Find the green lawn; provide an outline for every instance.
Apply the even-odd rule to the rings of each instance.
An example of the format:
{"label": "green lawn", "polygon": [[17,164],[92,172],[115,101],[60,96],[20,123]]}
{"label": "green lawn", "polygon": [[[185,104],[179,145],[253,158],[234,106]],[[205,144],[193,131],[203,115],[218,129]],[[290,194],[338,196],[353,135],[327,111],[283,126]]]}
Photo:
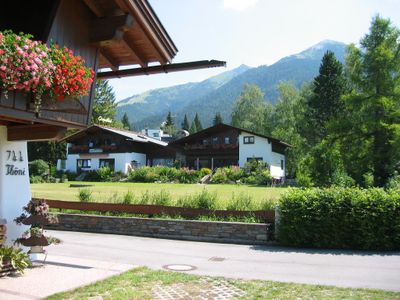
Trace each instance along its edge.
{"label": "green lawn", "polygon": [[231,201],[234,196],[245,195],[251,197],[257,207],[261,207],[265,202],[272,203],[278,200],[280,196],[287,188],[277,188],[241,185],[211,185],[189,184],[169,184],[147,183],[133,183],[77,182],[70,182],[68,183],[61,183],[31,184],[32,196],[37,198],[41,198],[59,200],[78,201],[78,195],[80,188],[71,188],[69,184],[88,184],[94,186],[88,187],[92,193],[92,201],[97,202],[112,202],[116,203],[121,202],[124,195],[130,190],[136,197],[141,197],[146,193],[157,194],[163,191],[169,194],[173,203],[181,197],[198,193],[205,189],[212,193],[216,193],[218,201],[222,205],[216,205],[223,207],[227,201]]}
{"label": "green lawn", "polygon": [[147,299],[154,299],[154,290],[161,290],[166,286],[175,287],[178,283],[180,289],[186,291],[189,295],[184,299],[192,299],[192,297],[198,296],[200,291],[209,290],[213,284],[227,284],[231,287],[240,289],[245,293],[239,299],[353,299],[400,299],[400,293],[363,289],[351,289],[322,286],[264,281],[249,281],[243,280],[213,279],[209,277],[197,276],[174,272],[160,271],[153,271],[146,268],[138,268],[124,273],[69,292],[56,294],[47,298],[48,300],[69,299],[136,299],[144,300]]}

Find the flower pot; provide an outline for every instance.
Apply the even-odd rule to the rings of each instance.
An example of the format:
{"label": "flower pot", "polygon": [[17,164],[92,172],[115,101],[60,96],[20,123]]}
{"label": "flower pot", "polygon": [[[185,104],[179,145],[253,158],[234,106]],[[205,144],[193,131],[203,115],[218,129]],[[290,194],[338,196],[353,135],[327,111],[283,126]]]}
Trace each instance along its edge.
{"label": "flower pot", "polygon": [[43,248],[43,246],[31,246],[30,249],[29,254],[41,254],[45,252]]}
{"label": "flower pot", "polygon": [[32,236],[28,238],[24,239],[23,238],[19,239],[18,238],[18,242],[27,247],[40,246],[48,246],[49,244],[49,243],[46,237],[42,235],[43,236],[38,237],[36,236]]}

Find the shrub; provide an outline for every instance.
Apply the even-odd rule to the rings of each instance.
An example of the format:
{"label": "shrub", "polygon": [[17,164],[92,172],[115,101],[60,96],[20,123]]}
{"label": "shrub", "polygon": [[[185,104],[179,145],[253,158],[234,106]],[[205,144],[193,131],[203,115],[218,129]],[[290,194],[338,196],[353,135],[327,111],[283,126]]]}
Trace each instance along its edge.
{"label": "shrub", "polygon": [[42,176],[30,176],[30,183],[33,184],[44,183],[45,181]]}
{"label": "shrub", "polygon": [[30,163],[29,164],[29,172],[30,176],[42,176],[46,174],[49,170],[49,165],[43,160],[35,160]]}
{"label": "shrub", "polygon": [[207,175],[212,174],[212,170],[208,168],[202,168],[200,169],[201,177],[203,177]]}
{"label": "shrub", "polygon": [[2,265],[7,264],[11,264],[12,268],[21,273],[23,273],[26,268],[31,266],[31,262],[28,255],[22,250],[14,247],[6,246],[2,246],[0,249],[0,264]]}
{"label": "shrub", "polygon": [[394,175],[388,181],[386,185],[386,189],[391,189],[400,190],[400,176],[396,171]]}
{"label": "shrub", "polygon": [[152,199],[151,203],[155,205],[166,205],[170,204],[171,200],[171,196],[170,193],[164,190],[162,190],[158,193],[156,193],[152,195]]}
{"label": "shrub", "polygon": [[228,182],[227,169],[229,168],[223,167],[219,168],[218,168],[212,177],[212,183],[220,184],[222,183],[226,183]]}
{"label": "shrub", "polygon": [[216,205],[217,196],[216,192],[212,193],[208,191],[204,188],[201,192],[195,195],[194,196],[194,200],[195,208],[206,209],[212,210],[215,209]]}
{"label": "shrub", "polygon": [[319,189],[292,189],[282,197],[279,205],[280,215],[278,240],[284,245],[310,247],[363,249],[368,250],[400,250],[400,193],[394,190],[386,191],[382,189],[337,188]]}
{"label": "shrub", "polygon": [[65,174],[67,177],[68,181],[75,181],[75,178],[78,176],[76,172],[74,172],[66,171]]}
{"label": "shrub", "polygon": [[101,178],[97,172],[98,171],[91,170],[93,171],[86,172],[83,181],[96,182],[102,181],[101,180]]}
{"label": "shrub", "polygon": [[122,203],[125,204],[133,204],[135,201],[135,197],[133,192],[131,191],[129,191],[125,194],[124,194]]}
{"label": "shrub", "polygon": [[98,177],[99,177],[100,181],[110,181],[114,174],[113,170],[108,167],[102,167],[95,171],[96,172]]}
{"label": "shrub", "polygon": [[80,189],[78,194],[78,198],[80,202],[90,202],[92,197],[92,192],[88,189]]}
{"label": "shrub", "polygon": [[200,179],[200,175],[201,177],[200,171],[192,170],[191,170],[187,168],[184,168],[180,169],[177,175],[177,180],[178,178],[179,183],[197,183]]}
{"label": "shrub", "polygon": [[242,211],[251,210],[254,208],[254,204],[253,200],[251,196],[242,192],[237,195],[236,196],[233,192],[232,197],[232,198],[228,205],[227,206],[227,210],[233,210]]}

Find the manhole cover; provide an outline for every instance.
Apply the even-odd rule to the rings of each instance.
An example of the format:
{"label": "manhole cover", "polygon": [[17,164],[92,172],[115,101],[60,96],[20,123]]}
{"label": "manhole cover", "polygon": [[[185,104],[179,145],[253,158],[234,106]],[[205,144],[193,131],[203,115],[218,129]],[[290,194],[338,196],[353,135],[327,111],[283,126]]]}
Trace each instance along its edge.
{"label": "manhole cover", "polygon": [[173,264],[169,265],[164,265],[163,268],[168,270],[177,271],[191,271],[196,269],[196,267],[195,266],[180,264]]}
{"label": "manhole cover", "polygon": [[213,261],[220,262],[225,260],[225,258],[221,257],[212,257],[209,259],[209,261]]}

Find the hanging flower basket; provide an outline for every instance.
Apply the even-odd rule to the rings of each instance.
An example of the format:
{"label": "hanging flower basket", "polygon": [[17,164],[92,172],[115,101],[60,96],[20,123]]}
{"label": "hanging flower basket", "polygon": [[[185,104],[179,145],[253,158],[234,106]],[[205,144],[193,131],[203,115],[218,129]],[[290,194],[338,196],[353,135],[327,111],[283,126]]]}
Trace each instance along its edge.
{"label": "hanging flower basket", "polygon": [[10,31],[0,32],[0,88],[6,99],[10,91],[20,91],[32,93],[34,110],[38,112],[41,106],[43,98],[48,98],[63,102],[66,97],[75,98],[88,95],[93,82],[94,72],[93,70],[85,66],[85,62],[80,56],[74,56],[72,50],[65,47],[61,48],[54,44],[49,47],[40,42],[31,40],[32,36],[22,33],[18,35]]}

